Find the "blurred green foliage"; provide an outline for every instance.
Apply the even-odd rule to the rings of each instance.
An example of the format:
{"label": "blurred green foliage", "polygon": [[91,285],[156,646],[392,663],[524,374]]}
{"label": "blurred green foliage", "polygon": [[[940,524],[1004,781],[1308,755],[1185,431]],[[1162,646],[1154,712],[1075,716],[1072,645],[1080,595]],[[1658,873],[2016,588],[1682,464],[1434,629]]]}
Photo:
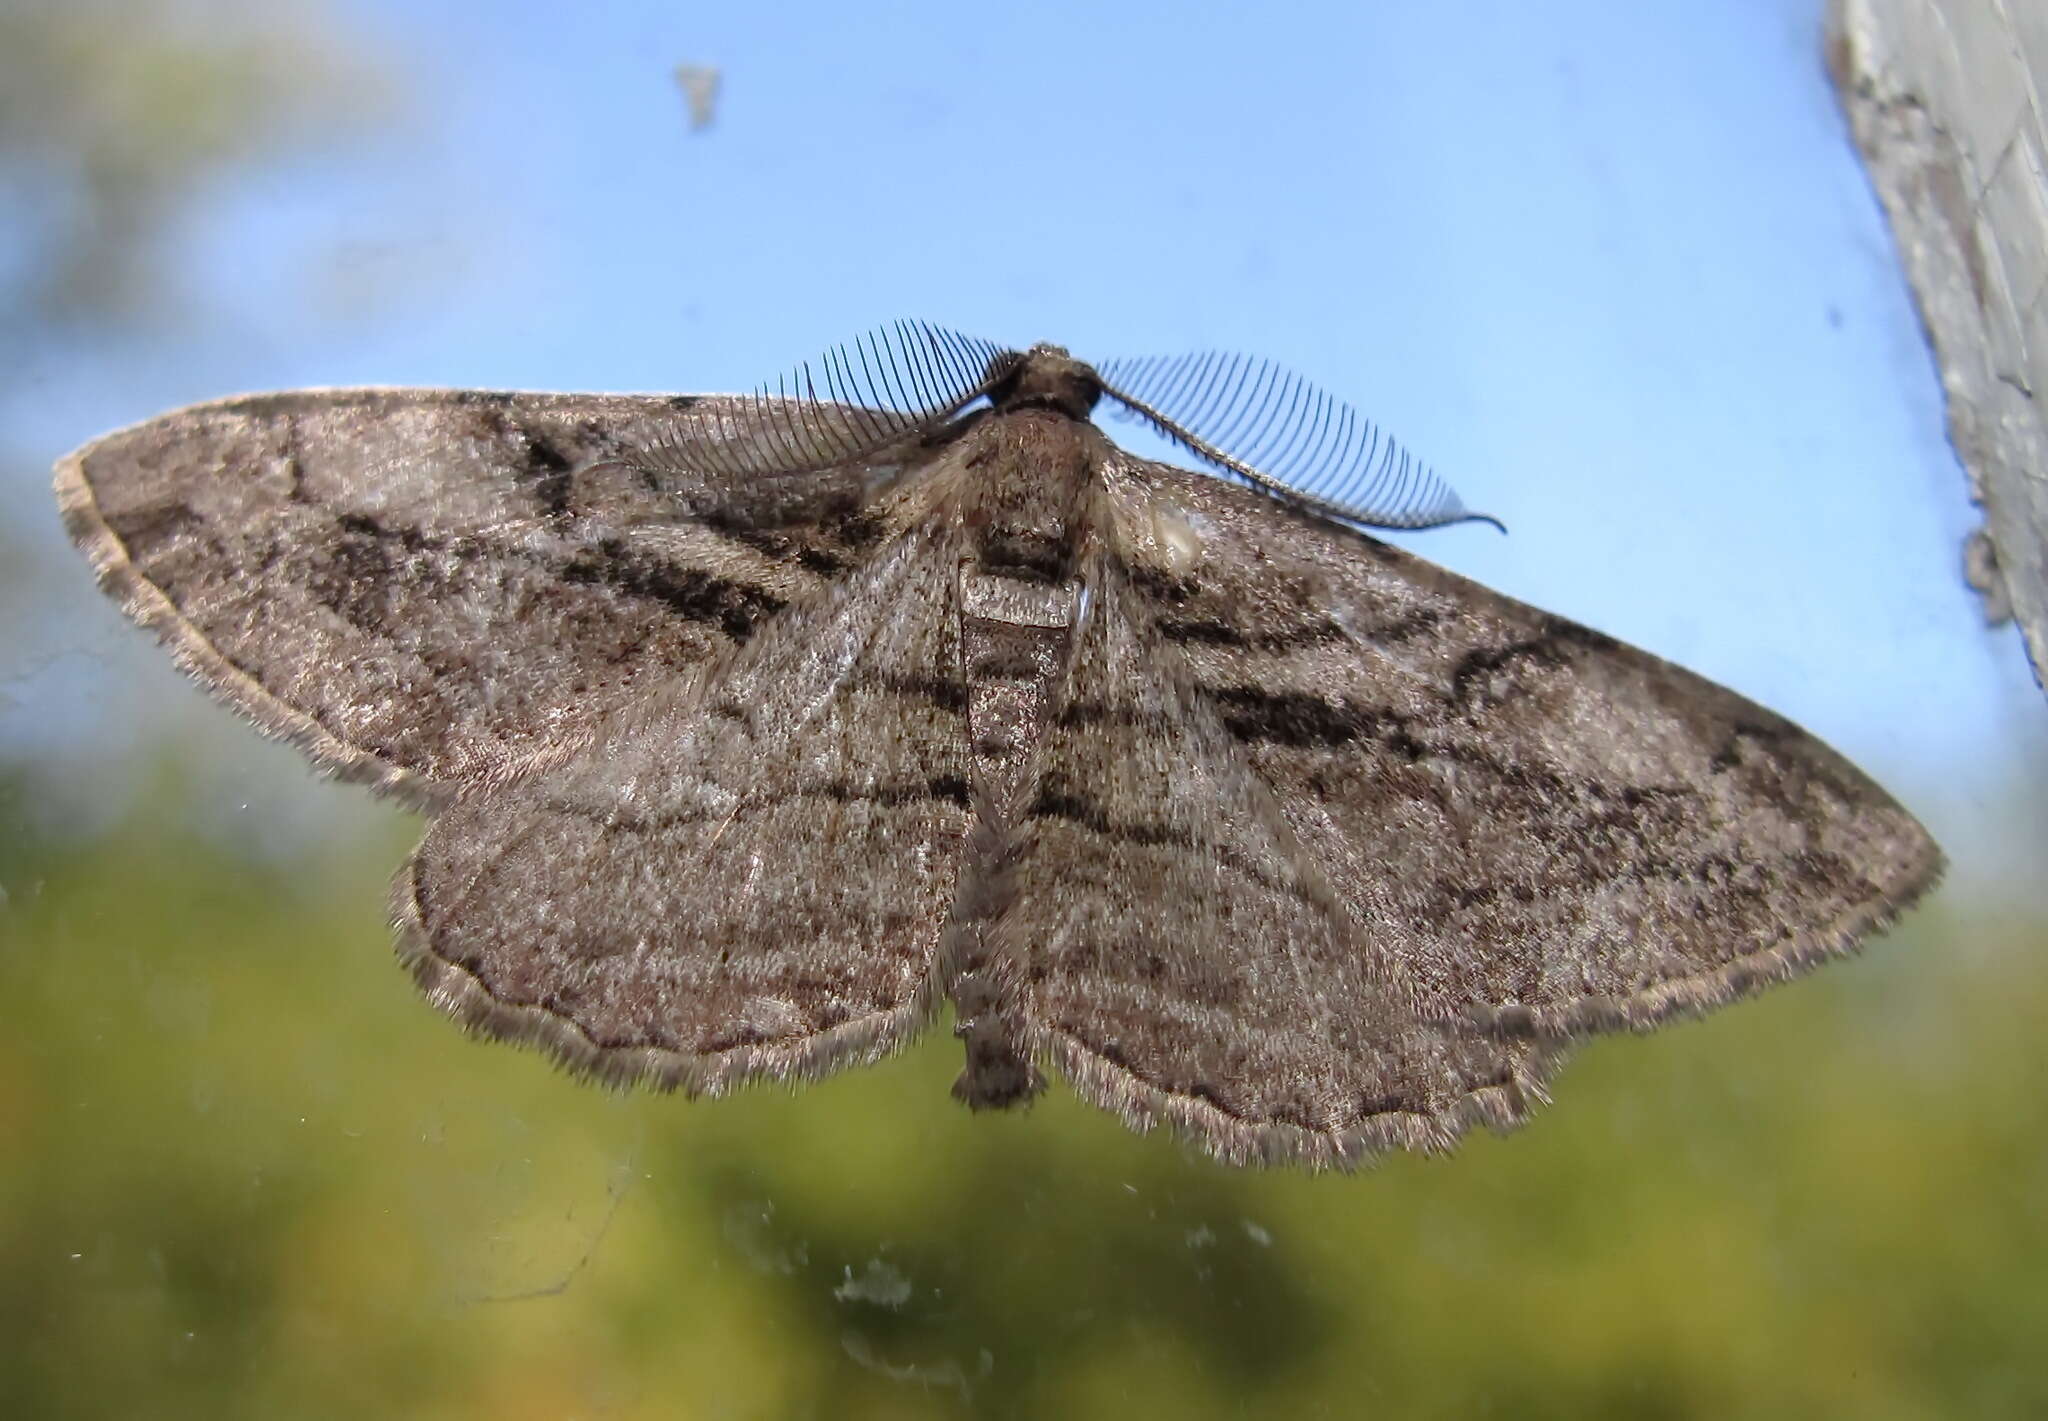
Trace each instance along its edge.
{"label": "blurred green foliage", "polygon": [[289,151],[345,142],[366,123],[387,115],[397,98],[376,67],[356,56],[317,4],[232,9],[195,0],[12,0],[0,5],[0,176],[5,182],[8,260],[0,310],[0,340],[92,319],[103,326],[156,314],[177,286],[162,270],[163,238],[212,183],[247,174],[251,166]]}
{"label": "blurred green foliage", "polygon": [[1958,1416],[2046,1412],[2047,1132],[2038,1040],[2048,1001],[2042,920],[1941,898],[1862,961],[1657,1037],[1594,1043],[1559,1081],[1560,1102],[1518,1135],[1349,1177],[1232,1172],[1122,1127],[1058,1091],[1028,1115],[972,1117],[945,1096],[958,1052],[941,1027],[907,1057],[794,1092],[760,1089],[715,1102],[607,1094],[562,1077],[535,1055],[469,1040],[420,1001],[385,951],[381,886],[410,829],[261,864],[183,831],[172,781],[98,841],[58,845],[0,834],[0,991],[10,1008],[0,1065],[0,1415],[568,1417],[1034,1415]]}

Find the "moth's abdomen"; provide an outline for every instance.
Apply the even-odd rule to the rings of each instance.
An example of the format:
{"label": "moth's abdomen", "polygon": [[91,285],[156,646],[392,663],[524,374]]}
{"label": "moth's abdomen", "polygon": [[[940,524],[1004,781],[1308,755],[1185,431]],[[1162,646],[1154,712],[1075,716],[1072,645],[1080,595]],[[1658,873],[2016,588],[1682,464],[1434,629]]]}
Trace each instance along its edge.
{"label": "moth's abdomen", "polygon": [[1019,781],[1037,741],[1053,680],[1061,664],[1081,597],[1075,584],[1040,585],[968,568],[962,572],[962,649],[968,694],[968,718],[975,773],[975,797],[984,814],[1005,814],[1018,792]]}
{"label": "moth's abdomen", "polygon": [[1051,585],[969,564],[961,568],[961,648],[967,688],[973,803],[983,849],[956,906],[947,988],[959,1014],[956,1030],[966,1045],[967,1066],[953,1088],[955,1096],[975,1108],[1001,1108],[1024,1102],[1044,1088],[1043,1076],[1032,1066],[1021,1022],[1015,1017],[1015,982],[1008,980],[1013,964],[988,941],[987,931],[1006,903],[998,847],[1030,797],[1038,743],[1082,599],[1072,581]]}

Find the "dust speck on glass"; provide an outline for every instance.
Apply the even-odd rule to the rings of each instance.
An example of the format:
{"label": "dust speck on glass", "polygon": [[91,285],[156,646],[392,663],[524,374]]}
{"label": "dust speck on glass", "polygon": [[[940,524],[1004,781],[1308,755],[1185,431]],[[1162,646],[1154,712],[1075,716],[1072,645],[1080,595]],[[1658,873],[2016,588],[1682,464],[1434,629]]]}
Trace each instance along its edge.
{"label": "dust speck on glass", "polygon": [[[377,389],[290,392],[193,405],[90,443],[57,466],[62,514],[105,588],[209,690],[331,772],[395,795],[433,818],[391,894],[400,954],[432,1001],[481,1033],[536,1044],[579,1073],[707,1093],[874,1060],[909,1041],[950,1001],[967,1060],[953,1093],[972,1108],[1013,1107],[1045,1090],[1044,1065],[1138,1129],[1166,1122],[1226,1161],[1348,1165],[1386,1148],[1447,1149],[1471,1126],[1519,1123],[1574,1039],[1715,1007],[1849,951],[1933,884],[1943,860],[1922,825],[1853,765],[1789,721],[1657,657],[1485,589],[1361,532],[1473,519],[1447,485],[1341,403],[1265,363],[1218,355],[1086,365],[1053,345],[1015,351],[901,322],[749,396],[632,396]],[[1225,477],[1133,457],[1088,421],[1103,398],[1137,413]]]}

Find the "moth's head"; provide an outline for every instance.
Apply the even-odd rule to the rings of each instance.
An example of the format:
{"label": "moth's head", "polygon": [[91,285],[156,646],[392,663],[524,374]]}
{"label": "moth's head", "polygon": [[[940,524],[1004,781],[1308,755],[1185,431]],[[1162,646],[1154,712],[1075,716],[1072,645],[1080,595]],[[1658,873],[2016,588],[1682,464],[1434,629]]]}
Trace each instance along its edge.
{"label": "moth's head", "polygon": [[984,380],[992,407],[1002,410],[1034,405],[1053,407],[1076,419],[1086,420],[1102,393],[1101,381],[1092,367],[1070,356],[1064,348],[1041,343],[1024,352],[1004,352],[990,361]]}

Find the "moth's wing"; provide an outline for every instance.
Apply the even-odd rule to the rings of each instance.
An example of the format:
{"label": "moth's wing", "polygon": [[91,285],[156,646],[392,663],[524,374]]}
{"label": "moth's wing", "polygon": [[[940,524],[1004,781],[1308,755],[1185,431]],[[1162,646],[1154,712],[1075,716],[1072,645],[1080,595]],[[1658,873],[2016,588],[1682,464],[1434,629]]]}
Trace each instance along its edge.
{"label": "moth's wing", "polygon": [[128,615],[157,632],[205,687],[333,772],[432,804],[479,772],[546,741],[648,676],[669,677],[744,639],[763,618],[817,589],[866,555],[880,532],[858,509],[869,470],[856,466],[742,487],[668,470],[653,474],[606,461],[686,441],[737,446],[766,437],[757,402],[729,397],[564,395],[361,388],[262,395],[193,406],[96,440],[58,463],[55,487],[68,528]]}
{"label": "moth's wing", "polygon": [[440,816],[393,886],[401,952],[434,1002],[486,1034],[538,1043],[576,1071],[712,1093],[745,1078],[804,1076],[880,1055],[923,1023],[934,1004],[932,953],[949,913],[970,818],[955,569],[940,531],[912,531],[826,593],[767,622],[745,646],[689,683],[655,692],[607,717],[588,741],[519,778],[466,794]]}
{"label": "moth's wing", "polygon": [[1171,466],[1124,458],[1110,469],[1119,545],[1138,591],[1141,625],[1178,659],[1365,935],[1408,965],[1425,1016],[1464,1018],[1490,1030],[1551,1035],[1654,1023],[1675,1012],[1706,1009],[1847,951],[1936,882],[1943,858],[1924,828],[1868,777],[1803,729],[1722,687],[1616,640],[1510,599],[1356,532],[1296,513],[1259,494]]}
{"label": "moth's wing", "polygon": [[1387,943],[1362,937],[1337,885],[1301,844],[1270,789],[1252,770],[1222,718],[1191,684],[1173,648],[1155,646],[1131,609],[1148,610],[1119,569],[1099,565],[1088,577],[1092,598],[1035,753],[1036,787],[998,858],[1000,880],[977,895],[1001,907],[985,930],[1013,998],[991,1015],[1020,1021],[1027,1053],[1052,1059],[1082,1094],[1141,1128],[1163,1119],[1229,1162],[1293,1160],[1343,1165],[1388,1147],[1445,1148],[1475,1121],[1510,1126],[1538,1099],[1554,1050],[1541,1042],[1493,1040],[1457,1023],[1422,1020],[1411,1001],[1410,968]]}

